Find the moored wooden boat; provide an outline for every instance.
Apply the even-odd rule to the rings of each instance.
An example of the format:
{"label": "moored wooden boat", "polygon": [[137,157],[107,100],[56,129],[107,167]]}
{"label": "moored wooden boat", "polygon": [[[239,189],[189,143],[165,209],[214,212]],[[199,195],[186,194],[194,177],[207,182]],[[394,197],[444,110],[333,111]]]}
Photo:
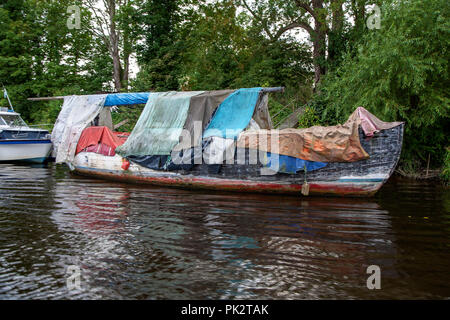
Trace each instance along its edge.
{"label": "moored wooden boat", "polygon": [[[362,107],[358,107],[344,124],[326,127],[318,126],[301,129],[273,129],[268,108],[268,93],[284,90],[281,88],[243,88],[236,90],[152,93],[131,93],[64,97],[64,104],[52,133],[56,163],[67,163],[72,173],[86,176],[125,182],[183,188],[226,191],[301,195],[372,196],[377,192],[393,173],[400,157],[402,147],[404,122],[384,122]],[[140,104],[146,102],[146,106],[132,132],[123,136],[111,131],[112,125],[101,124],[100,118],[108,119],[109,106]]]}
{"label": "moored wooden boat", "polygon": [[[112,157],[90,152],[81,152],[75,156],[71,169],[73,173],[86,176],[125,182],[194,189],[260,193],[286,194],[301,195],[302,186],[305,180],[305,174],[301,172],[297,174],[277,173],[273,175],[261,175],[261,170],[263,166],[259,160],[257,164],[222,164],[218,172],[211,173],[207,164],[199,164],[189,171],[160,171],[146,168],[131,162],[128,168],[123,166],[123,158],[118,155]],[[360,196],[372,196],[377,192],[393,173],[398,162],[402,147],[404,124],[378,132],[369,138],[365,137],[363,131],[359,128],[359,134],[361,145],[371,158],[354,162],[336,162],[330,163],[324,168],[306,173],[306,180],[309,186],[309,195]]]}

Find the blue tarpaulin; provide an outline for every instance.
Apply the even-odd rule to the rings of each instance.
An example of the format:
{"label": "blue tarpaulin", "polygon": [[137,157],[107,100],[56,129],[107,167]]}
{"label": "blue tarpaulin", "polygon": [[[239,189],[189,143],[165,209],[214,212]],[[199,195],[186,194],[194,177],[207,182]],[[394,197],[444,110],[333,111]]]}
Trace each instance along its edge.
{"label": "blue tarpaulin", "polygon": [[237,137],[239,133],[247,127],[253,115],[255,107],[259,97],[260,92],[263,88],[244,88],[235,91],[226,98],[219,106],[210,123],[203,134],[203,139],[211,136],[215,136],[232,139]]}
{"label": "blue tarpaulin", "polygon": [[146,92],[142,92],[140,93],[122,93],[108,94],[104,105],[106,107],[123,105],[146,104],[150,93]]}
{"label": "blue tarpaulin", "polygon": [[[307,172],[312,171],[323,168],[323,167],[327,166],[327,163],[310,161],[292,157],[284,155],[274,154],[274,156],[279,156],[279,167],[278,172],[289,173],[294,174],[301,170],[302,170],[306,167]],[[271,167],[272,163],[272,155],[269,151],[266,155],[267,155],[267,161],[264,167]],[[274,166],[277,160],[273,160],[275,161]]]}

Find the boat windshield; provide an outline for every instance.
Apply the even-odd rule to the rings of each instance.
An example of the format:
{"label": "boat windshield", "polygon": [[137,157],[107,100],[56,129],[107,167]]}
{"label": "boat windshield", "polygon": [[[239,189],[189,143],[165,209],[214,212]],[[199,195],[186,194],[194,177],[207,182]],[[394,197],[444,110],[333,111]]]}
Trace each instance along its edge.
{"label": "boat windshield", "polygon": [[19,115],[0,115],[0,125],[5,125],[13,127],[27,126],[26,124]]}

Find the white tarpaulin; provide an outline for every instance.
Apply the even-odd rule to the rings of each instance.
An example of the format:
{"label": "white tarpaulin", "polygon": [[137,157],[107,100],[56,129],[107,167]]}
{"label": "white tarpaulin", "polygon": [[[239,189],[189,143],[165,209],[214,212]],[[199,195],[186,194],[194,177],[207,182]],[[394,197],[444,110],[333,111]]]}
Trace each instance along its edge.
{"label": "white tarpaulin", "polygon": [[205,146],[203,152],[203,159],[206,164],[222,164],[225,162],[230,163],[234,163],[235,150],[236,142],[234,139],[227,139],[219,137],[213,136],[205,139],[206,141]]}
{"label": "white tarpaulin", "polygon": [[69,96],[64,98],[64,104],[56,122],[52,132],[53,152],[53,156],[56,157],[56,163],[71,162],[74,157],[78,141],[82,132],[99,113],[104,105],[107,95],[87,95],[85,96]]}

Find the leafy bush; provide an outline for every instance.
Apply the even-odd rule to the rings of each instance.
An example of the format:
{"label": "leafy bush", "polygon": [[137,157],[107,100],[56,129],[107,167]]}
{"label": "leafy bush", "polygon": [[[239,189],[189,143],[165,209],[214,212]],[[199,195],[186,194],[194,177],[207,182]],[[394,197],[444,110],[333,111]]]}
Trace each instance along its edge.
{"label": "leafy bush", "polygon": [[357,46],[356,55],[349,52],[335,72],[328,74],[320,89],[320,93],[315,100],[315,104],[321,108],[321,120],[328,123],[331,119],[335,122],[343,122],[359,106],[363,106],[385,121],[406,121],[406,126],[402,161],[418,161],[424,166],[430,153],[433,166],[442,165],[449,134],[450,89],[448,84],[449,74],[450,33],[449,1],[445,0],[401,1],[387,0],[382,7],[381,29],[368,30]]}
{"label": "leafy bush", "polygon": [[450,147],[447,147],[446,149],[446,153],[444,161],[444,169],[443,167],[442,177],[444,181],[447,185],[450,185]]}
{"label": "leafy bush", "polygon": [[321,124],[319,116],[314,107],[309,106],[305,107],[304,111],[299,117],[299,122],[298,124],[299,128],[306,128],[314,126],[319,125]]}

